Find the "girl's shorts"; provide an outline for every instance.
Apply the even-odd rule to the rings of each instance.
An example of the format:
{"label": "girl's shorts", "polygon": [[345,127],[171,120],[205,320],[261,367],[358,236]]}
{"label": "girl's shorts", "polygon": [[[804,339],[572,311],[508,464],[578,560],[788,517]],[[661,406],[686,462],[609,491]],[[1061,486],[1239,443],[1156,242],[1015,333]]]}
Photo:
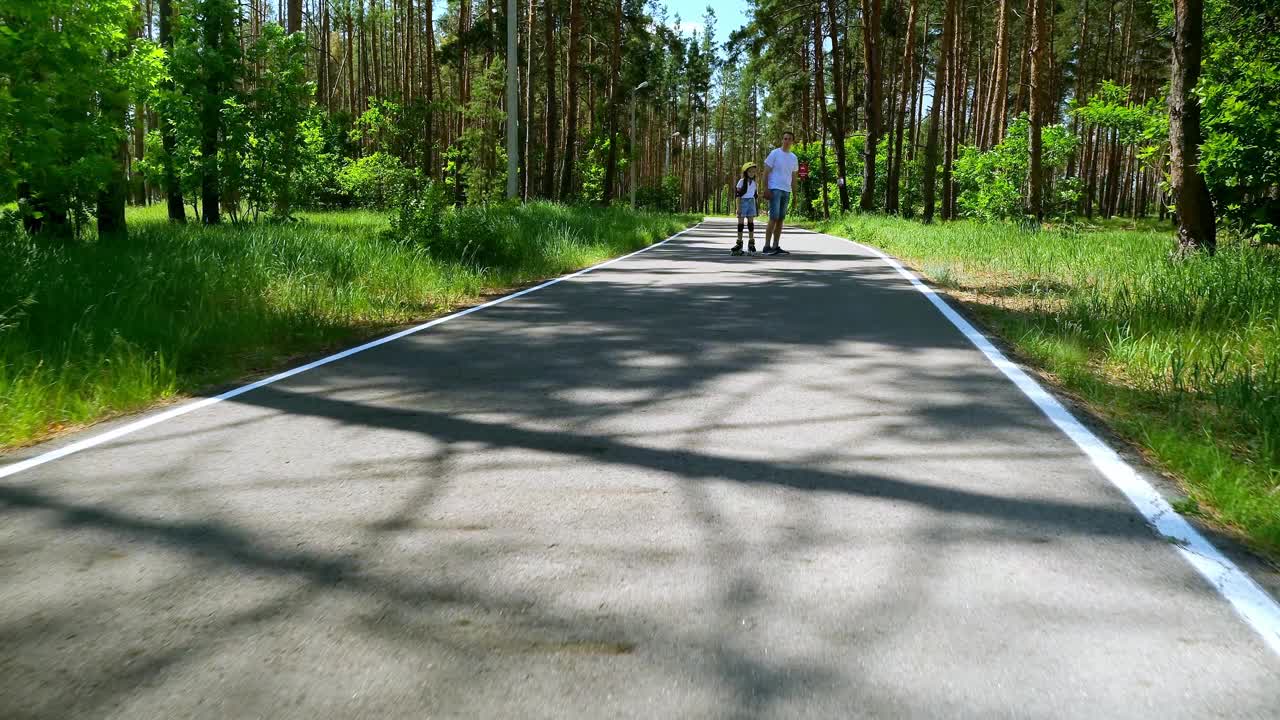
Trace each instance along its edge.
{"label": "girl's shorts", "polygon": [[754,217],[758,215],[757,208],[757,198],[739,198],[738,217]]}

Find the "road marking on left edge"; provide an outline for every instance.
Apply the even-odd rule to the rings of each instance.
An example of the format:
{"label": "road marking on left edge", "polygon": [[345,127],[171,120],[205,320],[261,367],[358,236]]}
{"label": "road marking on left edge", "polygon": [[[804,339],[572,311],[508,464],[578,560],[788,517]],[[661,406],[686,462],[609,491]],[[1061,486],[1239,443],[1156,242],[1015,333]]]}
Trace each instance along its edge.
{"label": "road marking on left edge", "polygon": [[929,286],[894,258],[873,247],[843,238],[834,238],[848,241],[886,262],[928,299],[989,361],[1007,377],[1062,431],[1084,452],[1105,478],[1118,488],[1159,535],[1170,540],[1181,554],[1232,606],[1239,615],[1257,632],[1272,651],[1280,656],[1280,604],[1172,508],[1160,493],[1104,442],[1077,419],[1054,397],[1008,358],[982,333],[976,329]]}
{"label": "road marking on left edge", "polygon": [[246,385],[240,386],[216,396],[181,405],[103,433],[30,458],[26,460],[0,467],[0,478],[6,478],[30,469],[100,445],[169,420],[224,401],[254,390],[425,330],[441,324],[509,301],[583,275],[661,246],[697,228],[700,222],[657,242],[633,252],[486,302],[418,325],[282,372]]}

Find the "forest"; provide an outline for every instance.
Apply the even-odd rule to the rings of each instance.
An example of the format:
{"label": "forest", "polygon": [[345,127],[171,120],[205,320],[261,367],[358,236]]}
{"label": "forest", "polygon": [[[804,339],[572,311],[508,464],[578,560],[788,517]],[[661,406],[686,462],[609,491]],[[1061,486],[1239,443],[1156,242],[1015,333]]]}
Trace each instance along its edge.
{"label": "forest", "polygon": [[475,299],[491,291],[567,271],[650,243],[708,214],[730,214],[738,167],[762,159],[787,130],[808,173],[792,197],[792,217],[824,231],[880,245],[952,293],[1020,352],[1185,483],[1187,513],[1201,513],[1238,531],[1253,545],[1280,554],[1280,54],[1280,4],[1253,0],[749,0],[743,26],[724,31],[711,8],[686,18],[653,0],[0,0],[0,446],[13,445],[253,372]]}
{"label": "forest", "polygon": [[92,221],[101,234],[125,230],[125,206],[164,202],[173,222],[292,218],[295,210],[387,206],[402,188],[434,185],[451,204],[487,204],[502,198],[506,180],[505,117],[516,112],[519,197],[610,204],[635,189],[639,205],[670,210],[725,211],[734,168],[767,152],[784,128],[794,130],[815,181],[804,184],[796,208],[813,218],[856,208],[930,220],[1184,216],[1183,243],[1212,248],[1217,222],[1264,241],[1274,240],[1280,216],[1275,95],[1280,49],[1276,8],[1243,0],[981,0],[821,0],[814,2],[759,0],[722,48],[713,42],[717,18],[708,10],[690,32],[656,2],[567,0],[516,3],[518,107],[506,108],[506,3],[381,0],[9,0],[0,14],[0,202],[15,202],[28,231],[76,235]]}

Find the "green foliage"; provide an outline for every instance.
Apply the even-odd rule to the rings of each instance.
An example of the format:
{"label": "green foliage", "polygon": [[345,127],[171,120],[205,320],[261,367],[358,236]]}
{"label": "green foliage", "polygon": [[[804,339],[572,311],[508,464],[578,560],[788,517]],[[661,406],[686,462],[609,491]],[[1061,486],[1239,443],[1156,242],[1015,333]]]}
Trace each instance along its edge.
{"label": "green foliage", "polygon": [[438,183],[430,183],[421,191],[406,199],[392,219],[387,237],[419,246],[435,259],[481,269],[507,266],[518,262],[528,238],[522,236],[515,210],[510,206],[476,206],[457,208],[450,203],[445,188]]}
{"label": "green foliage", "polygon": [[452,146],[450,156],[454,164],[453,181],[462,183],[462,194],[468,204],[478,205],[501,201],[505,196],[506,172],[506,152],[502,130],[507,115],[498,107],[498,100],[502,95],[505,81],[504,66],[499,59],[495,59],[486,71],[476,77],[471,100],[462,112],[469,123],[461,138]]}
{"label": "green foliage", "polygon": [[338,171],[336,179],[338,185],[355,206],[370,208],[388,208],[398,201],[415,182],[415,174],[396,157],[385,152],[377,152],[368,156],[350,161]]}
{"label": "green foliage", "polygon": [[[1126,145],[1136,144],[1148,136],[1147,129],[1157,122],[1155,116],[1159,113],[1155,104],[1137,105],[1131,101],[1132,91],[1128,86],[1121,86],[1105,79],[1099,89],[1083,103],[1073,107],[1072,113],[1083,122],[1111,130],[1117,131],[1119,141]],[[1167,124],[1164,128],[1167,139]]]}
{"label": "green foliage", "polygon": [[[607,135],[601,134],[591,138],[587,154],[580,164],[579,169],[582,178],[581,195],[582,201],[597,203],[602,201],[607,158],[609,150],[610,140]],[[617,174],[624,177],[628,167],[628,159],[620,152],[617,161]],[[624,142],[620,136],[618,142]]]}
{"label": "green foliage", "polygon": [[[238,8],[226,0],[187,0],[170,67],[176,90],[156,89],[154,104],[174,122],[178,141],[173,160],[189,199],[195,204],[203,178],[210,175],[216,179],[223,208],[233,220],[268,212],[281,219],[290,219],[298,202],[326,195],[335,171],[332,146],[327,141],[309,103],[315,88],[306,78],[306,35],[299,33],[288,35],[278,23],[267,23],[242,57],[235,31]],[[162,171],[163,147],[157,147],[158,155],[145,170],[156,180]],[[259,70],[252,84],[243,81],[247,65]],[[208,153],[212,133],[214,153]]]}
{"label": "green foliage", "polygon": [[[962,148],[954,163],[953,171],[958,193],[957,201],[961,214],[986,220],[1007,220],[1025,215],[1024,187],[1028,180],[1030,169],[1029,120],[1023,115],[1013,120],[1004,141],[990,150],[982,151],[972,145]],[[1046,175],[1064,168],[1077,141],[1065,126],[1049,126],[1042,129],[1043,167]],[[1054,215],[1070,212],[1077,198],[1072,190],[1075,185],[1064,185],[1050,192],[1045,214]]]}
{"label": "green foliage", "polygon": [[299,127],[309,115],[309,104],[315,90],[314,84],[306,80],[306,34],[299,32],[288,36],[278,24],[270,23],[263,27],[261,36],[250,49],[247,60],[263,69],[247,98],[249,106],[253,108],[253,119],[248,147],[242,151],[249,155],[249,161],[257,165],[256,176],[258,180],[251,202],[255,209],[269,207],[277,218],[290,219],[297,198],[299,178],[304,160],[304,151],[319,149],[315,146],[300,142]]}
{"label": "green foliage", "polygon": [[[833,211],[839,211],[838,163],[835,150],[829,139],[825,148],[825,164],[823,157],[823,144],[820,140],[804,143],[796,142],[792,148],[799,161],[808,165],[810,174],[806,180],[799,181],[799,187],[792,190],[799,195],[802,212],[812,220],[822,216],[822,189],[826,186],[829,208]],[[851,196],[857,195],[863,164],[862,154],[866,135],[856,134],[845,138],[846,168],[846,178]]]}
{"label": "green foliage", "polygon": [[331,209],[348,203],[339,179],[339,175],[343,167],[342,149],[336,126],[329,116],[317,110],[312,112],[298,127],[298,138],[301,143],[296,191],[297,201],[305,207],[315,209]]}
{"label": "green foliage", "polygon": [[408,130],[403,117],[404,113],[401,104],[369,97],[369,108],[356,119],[349,133],[350,140],[354,143],[360,143],[375,151],[386,151],[398,154]]}
{"label": "green foliage", "polygon": [[244,163],[242,155],[249,136],[248,117],[238,90],[244,69],[238,30],[240,8],[234,0],[184,0],[180,2],[170,73],[176,88],[166,106],[182,140],[178,159],[195,163],[197,175],[203,183],[207,179],[217,184],[234,204],[244,184],[253,182],[251,175],[256,169]]}
{"label": "green foliage", "polygon": [[1202,77],[1195,90],[1202,100],[1202,127],[1204,135],[1200,163],[1220,214],[1236,225],[1265,240],[1280,242],[1280,195],[1274,191],[1280,184],[1280,23],[1275,14],[1243,0],[1222,0],[1207,3],[1206,44]]}
{"label": "green foliage", "polygon": [[657,186],[645,186],[637,189],[636,198],[637,207],[641,209],[673,213],[678,211],[682,195],[682,191],[679,176],[669,175],[663,178],[661,184]]}
{"label": "green foliage", "polygon": [[1123,145],[1135,147],[1138,158],[1148,165],[1164,172],[1168,149],[1169,124],[1165,99],[1159,97],[1150,99],[1145,104],[1136,104],[1132,98],[1133,94],[1130,86],[1120,86],[1107,79],[1096,92],[1081,103],[1072,100],[1070,113],[1087,126],[1098,127],[1110,132],[1115,139]]}
{"label": "green foliage", "polygon": [[125,101],[155,66],[153,49],[144,44],[133,53],[129,30],[134,4],[128,0],[24,0],[4,3],[0,11],[0,204],[21,199],[20,210],[33,224],[53,233],[69,233],[84,223],[98,193],[112,175],[115,149],[126,131],[117,119],[104,112],[99,98],[110,93],[116,102]]}

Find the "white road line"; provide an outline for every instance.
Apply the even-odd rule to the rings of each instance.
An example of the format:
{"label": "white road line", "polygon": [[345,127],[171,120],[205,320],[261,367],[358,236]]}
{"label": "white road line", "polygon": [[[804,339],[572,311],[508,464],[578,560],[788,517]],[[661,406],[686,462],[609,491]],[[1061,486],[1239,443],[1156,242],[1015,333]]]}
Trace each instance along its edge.
{"label": "white road line", "polygon": [[6,478],[30,469],[103,444],[147,428],[294,376],[490,307],[498,305],[611,265],[665,244],[697,228],[700,222],[663,240],[636,251],[457,312],[421,324],[233,389],[216,396],[185,404],[122,426],[112,430],[21,461],[0,467],[0,478]]}
{"label": "white road line", "polygon": [[997,368],[1006,376],[1060,429],[1084,452],[1103,475],[1122,492],[1158,534],[1170,540],[1182,555],[1233,607],[1275,653],[1280,656],[1280,604],[1173,509],[1160,493],[1105,443],[1079,421],[1054,397],[1002,353],[990,340],[950,306],[942,297],[894,258],[875,248],[849,240],[855,245],[880,258],[908,280]]}

